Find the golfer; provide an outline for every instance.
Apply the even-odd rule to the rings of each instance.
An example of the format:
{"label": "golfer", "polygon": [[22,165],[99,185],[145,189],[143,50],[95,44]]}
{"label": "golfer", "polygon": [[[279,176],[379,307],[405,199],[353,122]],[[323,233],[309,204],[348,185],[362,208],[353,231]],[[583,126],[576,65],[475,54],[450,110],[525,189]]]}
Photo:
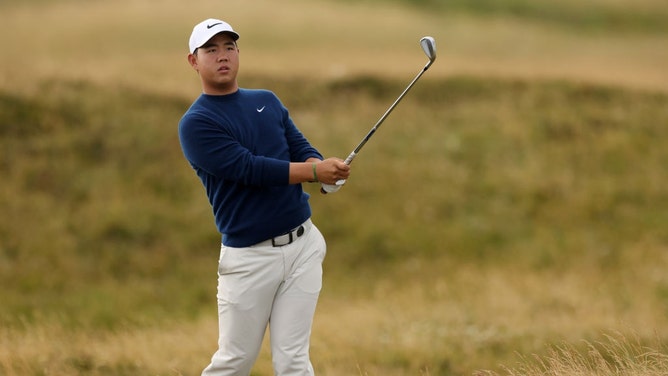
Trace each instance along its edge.
{"label": "golfer", "polygon": [[273,92],[240,88],[237,82],[240,52],[237,43],[239,36],[228,23],[217,19],[208,19],[194,26],[189,42],[188,62],[199,75],[203,91],[183,116],[179,124],[179,138],[184,155],[204,185],[222,240],[218,269],[218,287],[217,292],[219,331],[218,348],[202,376],[249,375],[259,352],[265,331],[269,324],[273,366],[276,375],[314,375],[309,356],[309,342],[313,318],[322,282],[322,265],[326,252],[325,240],[310,218],[309,195],[303,191],[301,183],[320,182],[336,189],[335,181],[349,177],[350,169],[340,158],[325,158],[312,146],[291,120],[288,111]]}

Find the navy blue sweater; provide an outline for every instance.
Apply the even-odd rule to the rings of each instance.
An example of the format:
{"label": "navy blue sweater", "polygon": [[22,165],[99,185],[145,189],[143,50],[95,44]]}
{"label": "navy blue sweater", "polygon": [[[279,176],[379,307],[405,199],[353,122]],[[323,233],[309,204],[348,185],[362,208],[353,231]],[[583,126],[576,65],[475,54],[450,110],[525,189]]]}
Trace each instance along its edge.
{"label": "navy blue sweater", "polygon": [[289,162],[302,162],[311,157],[322,159],[322,155],[313,147],[293,123],[287,110],[274,93],[266,90],[240,89],[233,94],[220,96],[202,94],[191,106],[181,119],[179,125],[179,136],[183,153],[203,183],[214,214],[217,227],[222,235],[223,245],[234,247],[246,247],[284,233],[296,227],[312,215],[308,201],[309,195],[303,191],[301,184],[289,185]]}

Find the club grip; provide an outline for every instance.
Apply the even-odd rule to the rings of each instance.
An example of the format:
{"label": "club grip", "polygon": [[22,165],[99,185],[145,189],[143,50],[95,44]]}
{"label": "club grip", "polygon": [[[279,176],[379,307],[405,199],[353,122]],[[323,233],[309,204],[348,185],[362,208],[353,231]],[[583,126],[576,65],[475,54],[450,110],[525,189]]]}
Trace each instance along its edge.
{"label": "club grip", "polygon": [[344,161],[345,164],[350,165],[354,158],[355,158],[356,154],[355,150],[348,155],[348,156]]}

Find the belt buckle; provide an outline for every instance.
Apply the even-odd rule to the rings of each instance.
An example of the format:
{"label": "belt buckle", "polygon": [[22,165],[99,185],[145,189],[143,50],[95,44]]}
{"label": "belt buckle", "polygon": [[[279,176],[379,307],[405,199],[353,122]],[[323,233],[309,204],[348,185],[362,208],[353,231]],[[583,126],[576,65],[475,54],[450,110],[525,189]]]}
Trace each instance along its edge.
{"label": "belt buckle", "polygon": [[[297,229],[294,229],[287,233],[282,235],[280,235],[277,237],[272,238],[272,246],[275,247],[283,246],[291,244],[295,240],[303,235],[305,231],[304,225],[300,225]],[[277,244],[276,239],[286,235],[288,235],[288,240],[286,243],[282,244]],[[297,236],[293,236],[294,233]]]}
{"label": "belt buckle", "polygon": [[[272,239],[272,246],[274,247],[278,247],[290,244],[291,242],[292,244],[292,232],[289,232],[291,233],[281,235]],[[289,235],[289,239],[287,243],[279,244],[277,244],[276,239],[285,235]]]}

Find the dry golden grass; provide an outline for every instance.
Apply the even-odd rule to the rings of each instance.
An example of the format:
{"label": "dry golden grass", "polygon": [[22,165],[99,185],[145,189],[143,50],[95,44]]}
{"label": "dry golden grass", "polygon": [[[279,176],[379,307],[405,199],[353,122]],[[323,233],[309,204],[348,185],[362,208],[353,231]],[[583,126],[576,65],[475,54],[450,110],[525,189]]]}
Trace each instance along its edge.
{"label": "dry golden grass", "polygon": [[[248,2],[240,0],[226,1],[224,7],[216,0],[190,1],[188,7],[175,0],[161,1],[159,6],[149,2],[120,0],[115,2],[69,1],[40,4],[37,10],[29,2],[2,6],[0,21],[7,32],[0,35],[3,53],[0,57],[0,86],[18,90],[36,90],[35,84],[45,78],[75,78],[110,84],[121,83],[180,94],[198,92],[197,80],[185,60],[189,32],[195,23],[210,16],[225,18],[241,33],[242,75],[268,75],[280,77],[315,77],[323,79],[369,73],[392,76],[408,77],[425,62],[416,41],[423,35],[433,35],[438,42],[439,62],[431,68],[430,75],[470,74],[508,77],[560,78],[668,91],[668,50],[668,34],[652,34],[584,33],[510,19],[483,19],[467,16],[421,12],[389,4],[293,0],[279,5],[267,0]],[[36,35],[32,27],[36,14],[43,29]],[[648,0],[633,7],[658,6],[656,0]]]}
{"label": "dry golden grass", "polygon": [[[320,375],[465,375],[474,372],[516,375],[616,375],[609,368],[621,362],[630,371],[624,375],[658,375],[668,370],[664,345],[645,345],[650,338],[667,338],[668,319],[652,297],[651,281],[659,279],[667,283],[668,258],[650,261],[643,258],[642,248],[624,260],[627,267],[622,275],[608,276],[584,264],[571,270],[536,272],[464,265],[437,271],[432,266],[448,263],[409,259],[394,275],[379,276],[373,285],[358,288],[372,291],[355,295],[353,287],[338,285],[331,288],[348,291],[346,295],[328,291],[327,286],[344,280],[339,276],[327,283],[317,312],[312,342],[313,361]],[[193,322],[163,323],[154,327],[120,329],[112,332],[68,329],[50,321],[27,328],[2,328],[0,335],[0,369],[8,376],[47,374],[54,376],[77,375],[196,375],[208,360],[216,340],[217,326],[213,312]],[[269,351],[266,342],[254,371],[255,376],[272,374]],[[604,340],[607,336],[612,340],[597,354],[590,345]],[[349,275],[350,285],[368,282],[368,277]],[[537,365],[527,359],[530,353],[543,361]],[[562,345],[554,347],[544,342],[547,337]],[[657,362],[652,373],[641,373],[651,366],[650,362]],[[623,307],[625,300],[633,301],[633,307]],[[650,275],[648,279],[636,279],[635,275]],[[583,341],[590,349],[580,353]],[[519,364],[520,370],[513,370],[513,364]],[[411,278],[420,272],[422,279]]]}
{"label": "dry golden grass", "polygon": [[98,331],[86,331],[64,328],[56,324],[34,325],[25,330],[4,328],[0,330],[0,348],[11,350],[0,353],[0,371],[7,376],[46,375],[62,376],[74,375],[194,375],[201,372],[201,365],[206,363],[211,349],[216,343],[213,333],[217,331],[215,322],[208,320],[193,322],[183,322],[173,325],[166,324],[160,327],[137,330],[123,330],[113,333]]}
{"label": "dry golden grass", "polygon": [[[655,339],[651,345],[644,344],[632,335],[617,333],[606,335],[604,340],[595,342],[583,341],[578,345],[567,343],[551,346],[547,354],[543,356],[525,357],[516,368],[507,368],[503,374],[510,376],[523,376],[527,375],[550,376],[572,375],[577,376],[617,375],[634,376],[665,376],[668,369],[668,347],[659,339]],[[474,373],[475,376],[498,376],[499,373],[482,371]]]}

